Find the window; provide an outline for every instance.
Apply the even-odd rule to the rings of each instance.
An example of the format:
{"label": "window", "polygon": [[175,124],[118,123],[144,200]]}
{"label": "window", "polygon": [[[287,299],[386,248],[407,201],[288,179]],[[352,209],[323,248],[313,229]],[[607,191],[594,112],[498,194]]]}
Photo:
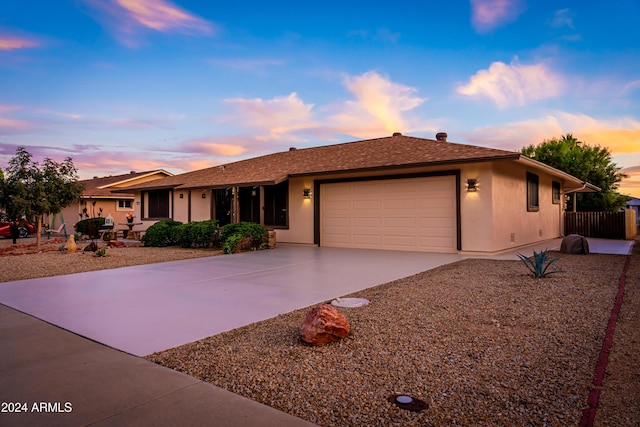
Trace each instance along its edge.
{"label": "window", "polygon": [[288,180],[276,185],[264,187],[264,226],[284,227],[288,227],[288,214],[287,210],[288,192]]}
{"label": "window", "polygon": [[527,211],[532,212],[539,211],[539,196],[538,192],[539,188],[539,179],[537,175],[529,173],[528,172],[526,176],[527,186]]}
{"label": "window", "polygon": [[561,199],[561,186],[559,182],[552,181],[552,203],[555,204],[559,204]]}
{"label": "window", "polygon": [[148,218],[162,218],[166,219],[170,218],[169,211],[169,190],[154,190],[148,192]]}
{"label": "window", "polygon": [[238,191],[239,217],[240,221],[260,223],[260,186],[253,186],[251,187],[240,187]]}
{"label": "window", "polygon": [[121,209],[123,210],[132,209],[133,203],[133,201],[131,200],[118,200],[118,207],[119,211]]}

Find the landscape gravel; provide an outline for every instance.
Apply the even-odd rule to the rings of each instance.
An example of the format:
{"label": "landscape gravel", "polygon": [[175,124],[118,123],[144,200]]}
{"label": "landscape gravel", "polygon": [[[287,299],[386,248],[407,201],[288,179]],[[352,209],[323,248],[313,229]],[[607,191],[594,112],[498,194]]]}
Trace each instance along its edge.
{"label": "landscape gravel", "polygon": [[[577,426],[585,409],[594,371],[617,290],[618,280],[626,257],[613,255],[566,255],[554,253],[560,260],[555,265],[564,271],[544,279],[533,279],[521,262],[469,259],[346,296],[369,299],[371,303],[365,307],[340,309],[349,319],[352,333],[342,341],[318,347],[306,346],[299,338],[298,328],[308,310],[304,309],[149,356],[148,359],[322,426]],[[406,411],[387,400],[393,394],[409,395],[427,402],[428,408],[419,412]],[[614,411],[623,412],[627,409],[613,403]]]}
{"label": "landscape gravel", "polygon": [[65,242],[61,239],[43,240],[39,248],[35,246],[35,239],[19,239],[17,246],[11,245],[11,239],[0,239],[0,282],[38,278],[115,268],[208,256],[222,255],[222,250],[209,248],[205,249],[188,249],[176,247],[157,248],[153,247],[143,247],[140,242],[132,241],[126,243],[126,247],[118,248],[107,248],[105,242],[99,242],[100,247],[106,249],[106,257],[97,257],[94,252],[85,252],[81,250],[92,242],[84,241],[77,243],[78,249],[75,253],[66,253],[58,250]]}

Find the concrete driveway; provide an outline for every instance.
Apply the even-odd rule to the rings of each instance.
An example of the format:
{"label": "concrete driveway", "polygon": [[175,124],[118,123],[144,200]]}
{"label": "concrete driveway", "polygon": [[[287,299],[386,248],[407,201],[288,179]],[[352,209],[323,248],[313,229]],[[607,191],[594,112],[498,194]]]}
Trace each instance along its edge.
{"label": "concrete driveway", "polygon": [[0,303],[16,309],[83,336],[137,356],[147,355],[318,303],[462,259],[460,255],[329,248],[306,246],[282,245],[273,250],[195,259],[12,282],[0,283]]}

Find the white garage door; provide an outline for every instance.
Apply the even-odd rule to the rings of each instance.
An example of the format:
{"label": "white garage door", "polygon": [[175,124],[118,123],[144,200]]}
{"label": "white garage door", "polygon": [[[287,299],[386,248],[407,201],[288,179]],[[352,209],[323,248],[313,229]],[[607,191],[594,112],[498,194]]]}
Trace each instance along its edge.
{"label": "white garage door", "polygon": [[439,176],[404,179],[380,180],[322,184],[320,188],[320,223],[321,246],[400,250],[434,252],[455,252],[457,247],[456,214],[456,183],[455,176]]}

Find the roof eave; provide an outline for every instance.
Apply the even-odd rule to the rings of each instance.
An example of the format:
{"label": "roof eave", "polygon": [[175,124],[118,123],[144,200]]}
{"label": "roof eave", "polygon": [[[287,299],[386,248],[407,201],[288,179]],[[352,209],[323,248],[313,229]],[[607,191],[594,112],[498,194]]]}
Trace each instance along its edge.
{"label": "roof eave", "polygon": [[[561,178],[564,180],[565,193],[584,192],[597,192],[601,191],[601,188],[580,179],[563,171],[531,158],[524,156],[520,156],[519,161],[529,165],[546,171],[551,174]],[[566,185],[568,184],[574,184],[572,185]]]}

